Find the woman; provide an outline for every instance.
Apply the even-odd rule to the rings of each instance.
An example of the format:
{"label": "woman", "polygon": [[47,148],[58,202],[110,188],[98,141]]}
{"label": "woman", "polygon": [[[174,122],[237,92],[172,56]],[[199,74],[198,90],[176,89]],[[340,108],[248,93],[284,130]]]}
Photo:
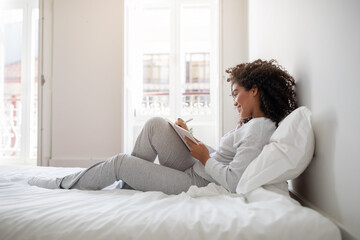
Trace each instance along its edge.
{"label": "woman", "polygon": [[[131,155],[125,154],[119,154],[103,162],[94,165],[86,170],[60,178],[49,179],[35,177],[28,180],[29,184],[47,188],[55,188],[97,190],[105,187],[119,180],[123,182],[121,188],[145,191],[161,191],[167,194],[177,194],[188,190],[193,184],[202,187],[213,182],[221,185],[230,191],[235,192],[236,186],[246,168],[260,153],[264,145],[267,144],[278,123],[297,107],[294,88],[295,80],[273,60],[269,61],[257,60],[253,62],[240,64],[225,71],[231,75],[227,80],[231,82],[231,91],[235,106],[240,114],[240,121],[236,128],[222,137],[219,149],[215,150],[197,140],[198,144],[186,139],[191,149],[190,153],[166,120],[159,118],[152,118],[145,125],[138,137]],[[178,119],[177,124],[185,129],[189,129],[182,119]],[[158,156],[160,165],[154,164],[154,160]]]}

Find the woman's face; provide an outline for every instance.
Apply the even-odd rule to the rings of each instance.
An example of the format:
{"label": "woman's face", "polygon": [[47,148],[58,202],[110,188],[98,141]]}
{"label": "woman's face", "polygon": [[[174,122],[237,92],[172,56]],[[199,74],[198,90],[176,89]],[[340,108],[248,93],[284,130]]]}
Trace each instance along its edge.
{"label": "woman's face", "polygon": [[237,109],[239,113],[241,118],[246,118],[252,116],[253,116],[254,110],[256,105],[255,104],[256,99],[254,95],[254,89],[250,89],[248,92],[244,87],[238,85],[238,84],[234,83],[232,87],[232,94],[234,101],[234,105]]}

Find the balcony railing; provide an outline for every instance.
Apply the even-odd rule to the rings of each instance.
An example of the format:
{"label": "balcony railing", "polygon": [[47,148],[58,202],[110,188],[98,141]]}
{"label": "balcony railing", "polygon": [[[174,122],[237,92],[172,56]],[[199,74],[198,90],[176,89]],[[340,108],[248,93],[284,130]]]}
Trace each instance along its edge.
{"label": "balcony railing", "polygon": [[187,92],[182,94],[182,105],[181,114],[184,115],[210,115],[211,113],[211,108],[210,93],[208,92]]}
{"label": "balcony railing", "polygon": [[[4,99],[3,109],[0,109],[0,130],[1,136],[0,143],[0,158],[19,158],[21,155],[22,137],[23,139],[22,130],[22,111],[21,98],[14,96]],[[33,114],[29,132],[30,136],[30,158],[35,158],[37,151],[37,111],[35,111],[31,114]],[[35,106],[37,103],[36,99],[34,102]],[[34,109],[38,109],[36,105]]]}
{"label": "balcony railing", "polygon": [[[182,102],[181,115],[196,115],[205,116],[211,114],[210,93],[208,92],[187,92],[182,94]],[[143,98],[141,110],[141,115],[170,115],[169,96],[169,92],[149,92],[143,94]]]}
{"label": "balcony railing", "polygon": [[2,112],[0,112],[2,115],[0,119],[1,144],[0,157],[17,157],[20,155],[21,147],[21,102],[19,98],[13,96],[10,98],[6,98],[4,104],[4,108]]}

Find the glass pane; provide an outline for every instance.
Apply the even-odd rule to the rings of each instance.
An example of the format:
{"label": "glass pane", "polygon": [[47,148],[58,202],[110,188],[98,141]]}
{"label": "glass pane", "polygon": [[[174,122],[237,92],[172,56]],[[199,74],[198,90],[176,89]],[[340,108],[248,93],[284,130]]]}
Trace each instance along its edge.
{"label": "glass pane", "polygon": [[185,85],[183,93],[183,98],[182,115],[206,115],[211,114],[210,99],[210,53],[185,53],[186,78]]}
{"label": "glass pane", "polygon": [[202,44],[201,47],[210,49],[211,39],[211,12],[210,7],[204,6],[205,7],[197,6],[192,7],[190,6],[186,6],[182,8],[181,15],[181,33],[182,43],[185,44],[184,48],[190,48],[196,45]]}
{"label": "glass pane", "polygon": [[1,61],[3,71],[1,75],[0,84],[1,103],[0,106],[0,129],[1,135],[0,158],[8,158],[19,157],[21,150],[21,102],[22,95],[21,94],[22,87],[21,80],[21,73],[22,37],[22,21],[23,11],[19,9],[14,10],[3,10],[1,13],[2,16],[0,29],[3,36],[3,42],[0,42],[0,48],[2,48],[3,55]]}
{"label": "glass pane", "polygon": [[170,53],[170,13],[169,9],[164,7],[165,8],[156,8],[144,9],[142,16],[142,24],[143,28],[142,29],[144,48],[144,53]]}
{"label": "glass pane", "polygon": [[31,79],[32,79],[31,83],[30,116],[30,140],[29,147],[30,145],[29,158],[37,158],[37,145],[38,111],[38,48],[39,40],[38,42],[39,27],[38,29],[39,23],[39,9],[34,9],[32,15],[32,29],[31,34],[32,40],[31,53],[32,51],[31,58],[31,72],[32,74]]}
{"label": "glass pane", "polygon": [[163,115],[170,115],[169,96],[169,68],[170,60],[169,56],[170,48],[170,13],[169,9],[164,7],[165,8],[154,8],[144,9],[142,17],[143,29],[143,85],[143,94],[141,114],[146,115],[152,115],[156,114]]}
{"label": "glass pane", "polygon": [[162,114],[166,115],[170,114],[169,103],[169,54],[144,54],[143,59],[143,93],[142,110],[142,114],[147,115],[158,114]]}
{"label": "glass pane", "polygon": [[188,6],[184,6],[181,12],[181,31],[182,36],[181,43],[184,54],[184,69],[182,95],[182,106],[181,115],[211,115],[210,90],[210,61],[211,39],[211,27],[210,8],[205,6],[198,6],[194,7]]}

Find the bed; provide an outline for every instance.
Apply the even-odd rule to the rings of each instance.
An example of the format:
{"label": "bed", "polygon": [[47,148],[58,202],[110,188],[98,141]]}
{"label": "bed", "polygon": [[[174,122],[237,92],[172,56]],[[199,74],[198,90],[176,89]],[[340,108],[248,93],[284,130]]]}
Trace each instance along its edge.
{"label": "bed", "polygon": [[[299,175],[310,161],[312,152],[307,149],[313,145],[312,130],[300,124],[310,124],[307,110],[303,109],[294,114],[277,128],[269,144],[265,146],[262,153],[249,166],[244,173],[237,188],[237,193],[231,193],[222,187],[212,183],[202,189],[194,186],[179,195],[169,195],[159,192],[143,192],[131,190],[117,189],[118,182],[100,191],[88,191],[57,189],[53,190],[27,185],[27,179],[32,176],[61,177],[81,170],[81,168],[66,168],[18,166],[0,166],[0,240],[17,239],[163,239],[325,239],[329,240],[341,239],[339,229],[328,219],[311,209],[303,207],[289,196],[286,187],[286,181]],[[295,139],[296,144],[290,147],[285,145],[289,133],[294,134],[300,126],[301,132]],[[297,143],[300,137],[305,137],[307,141]],[[295,122],[298,127],[289,130]]]}

